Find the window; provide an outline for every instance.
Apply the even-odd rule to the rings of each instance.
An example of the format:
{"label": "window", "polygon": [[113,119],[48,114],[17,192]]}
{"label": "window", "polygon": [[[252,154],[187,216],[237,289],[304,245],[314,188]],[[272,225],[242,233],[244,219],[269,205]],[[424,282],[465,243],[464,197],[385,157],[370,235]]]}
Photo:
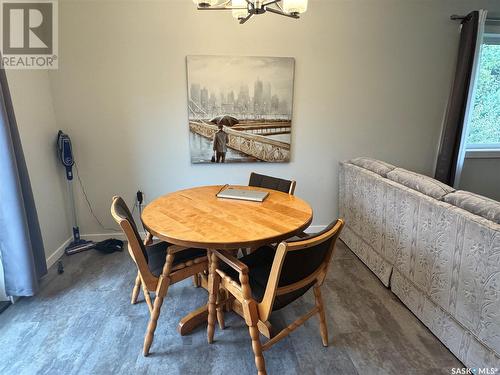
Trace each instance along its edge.
{"label": "window", "polygon": [[471,117],[470,128],[467,143],[467,153],[466,157],[500,157],[500,33],[485,33],[484,42],[482,46],[478,79],[475,92],[473,111]]}

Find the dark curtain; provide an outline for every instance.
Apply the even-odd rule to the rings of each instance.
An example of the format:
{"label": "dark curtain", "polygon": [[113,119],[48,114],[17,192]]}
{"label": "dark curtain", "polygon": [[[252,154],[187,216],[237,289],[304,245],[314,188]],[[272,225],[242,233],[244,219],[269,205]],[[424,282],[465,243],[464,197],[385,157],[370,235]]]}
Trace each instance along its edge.
{"label": "dark curtain", "polygon": [[436,167],[435,178],[440,181],[449,185],[453,185],[455,178],[457,164],[464,125],[468,95],[471,83],[479,24],[479,11],[473,11],[462,21],[462,25],[456,70],[452,89],[449,101],[443,129]]}
{"label": "dark curtain", "polygon": [[0,255],[4,270],[6,294],[10,296],[31,296],[35,294],[38,288],[39,279],[47,272],[43,243],[36,209],[15,117],[6,75],[4,69],[0,69],[0,198]]}

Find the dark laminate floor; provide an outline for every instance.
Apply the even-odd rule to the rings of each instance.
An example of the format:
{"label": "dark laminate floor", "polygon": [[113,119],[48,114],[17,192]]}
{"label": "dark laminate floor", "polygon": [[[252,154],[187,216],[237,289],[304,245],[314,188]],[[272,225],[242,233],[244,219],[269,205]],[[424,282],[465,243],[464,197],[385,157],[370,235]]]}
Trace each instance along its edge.
{"label": "dark laminate floor", "polygon": [[[143,358],[141,350],[148,317],[146,304],[129,305],[129,297],[135,274],[134,267],[126,252],[104,255],[92,251],[64,258],[65,274],[59,275],[51,268],[38,297],[21,300],[0,315],[0,374],[7,374],[236,374],[254,374],[255,370],[248,332],[241,318],[232,314],[226,314],[227,327],[224,331],[216,330],[215,343],[210,346],[206,343],[205,327],[188,336],[180,337],[175,330],[178,318],[206,302],[207,295],[204,290],[192,288],[190,280],[171,287],[163,308],[150,358]],[[265,353],[268,372],[274,374],[450,374],[450,367],[463,367],[460,363],[344,245],[340,242],[323,293],[326,302],[331,345],[327,348],[322,348],[317,319],[313,318],[287,338]],[[284,311],[276,313],[274,321],[279,324],[289,323],[313,305],[312,291]]]}
{"label": "dark laminate floor", "polygon": [[9,301],[0,301],[0,314],[8,308],[11,304]]}

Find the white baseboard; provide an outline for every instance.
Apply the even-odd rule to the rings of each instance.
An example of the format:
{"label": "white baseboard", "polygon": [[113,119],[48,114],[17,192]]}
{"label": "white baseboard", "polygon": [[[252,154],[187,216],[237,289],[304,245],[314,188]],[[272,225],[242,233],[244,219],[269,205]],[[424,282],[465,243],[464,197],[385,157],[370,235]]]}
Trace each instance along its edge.
{"label": "white baseboard", "polygon": [[[108,238],[114,238],[122,240],[125,240],[125,235],[121,232],[114,232],[110,233],[105,233],[85,234],[81,235],[81,238],[86,240],[98,242],[102,241]],[[73,237],[71,237],[66,240],[51,254],[46,258],[47,268],[49,268],[56,263],[59,259],[64,253],[65,248],[72,242]],[[326,225],[311,225],[304,231],[307,233],[313,233],[318,232],[326,228]],[[143,231],[139,233],[143,238],[145,234]]]}
{"label": "white baseboard", "polygon": [[[82,233],[81,238],[85,240],[99,242],[109,238],[113,238],[123,240],[125,240],[125,236],[123,232],[110,232],[108,233],[87,234],[83,234]],[[139,232],[140,236],[144,236],[144,232]]]}
{"label": "white baseboard", "polygon": [[59,259],[64,253],[65,248],[69,245],[72,240],[72,237],[70,237],[62,243],[53,253],[49,255],[46,259],[47,268],[49,268],[56,263]]}
{"label": "white baseboard", "polygon": [[[46,259],[47,268],[49,268],[55,264],[64,254],[64,251],[69,244],[70,244],[74,237],[70,237],[62,243],[53,253],[49,255]],[[105,239],[110,238],[114,238],[122,240],[125,240],[125,235],[121,232],[115,232],[113,233],[87,234],[81,236],[82,239],[92,241],[99,242]],[[140,236],[144,236],[144,233],[140,232]]]}

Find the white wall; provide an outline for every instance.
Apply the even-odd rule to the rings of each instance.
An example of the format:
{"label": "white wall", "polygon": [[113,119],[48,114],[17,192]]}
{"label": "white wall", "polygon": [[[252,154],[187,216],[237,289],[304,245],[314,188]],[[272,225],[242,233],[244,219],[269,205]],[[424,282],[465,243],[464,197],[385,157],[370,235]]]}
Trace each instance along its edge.
{"label": "white wall", "polygon": [[[315,214],[314,225],[325,225],[337,215],[337,163],[341,160],[362,155],[372,156],[420,172],[432,174],[440,135],[442,119],[454,69],[458,39],[458,23],[449,20],[450,14],[467,12],[481,7],[500,11],[499,1],[421,0],[311,1],[309,10],[299,22],[270,14],[257,17],[241,27],[225,12],[197,12],[191,1],[63,1],[60,5],[60,52],[59,71],[49,72],[58,126],[66,129],[73,138],[74,148],[89,197],[106,226],[113,226],[109,212],[110,196],[121,193],[130,203],[138,187],[145,192],[148,200],[165,193],[189,186],[220,183],[245,184],[252,170],[298,180],[296,193],[312,204]],[[201,165],[190,165],[187,119],[185,56],[191,54],[285,56],[296,57],[296,68],[292,147],[292,160],[289,164]],[[79,215],[83,233],[103,233],[83,205],[80,194]]]}
{"label": "white wall", "polygon": [[65,184],[62,170],[56,156],[55,145],[58,128],[55,117],[48,74],[46,71],[20,71],[8,70],[7,75],[18,127],[27,164],[44,242],[46,256],[50,265],[62,254],[63,244],[70,236],[70,227],[68,223],[65,206]]}
{"label": "white wall", "polygon": [[500,201],[500,158],[467,158],[464,163],[460,183],[460,189],[470,191],[490,198],[495,200]]}

